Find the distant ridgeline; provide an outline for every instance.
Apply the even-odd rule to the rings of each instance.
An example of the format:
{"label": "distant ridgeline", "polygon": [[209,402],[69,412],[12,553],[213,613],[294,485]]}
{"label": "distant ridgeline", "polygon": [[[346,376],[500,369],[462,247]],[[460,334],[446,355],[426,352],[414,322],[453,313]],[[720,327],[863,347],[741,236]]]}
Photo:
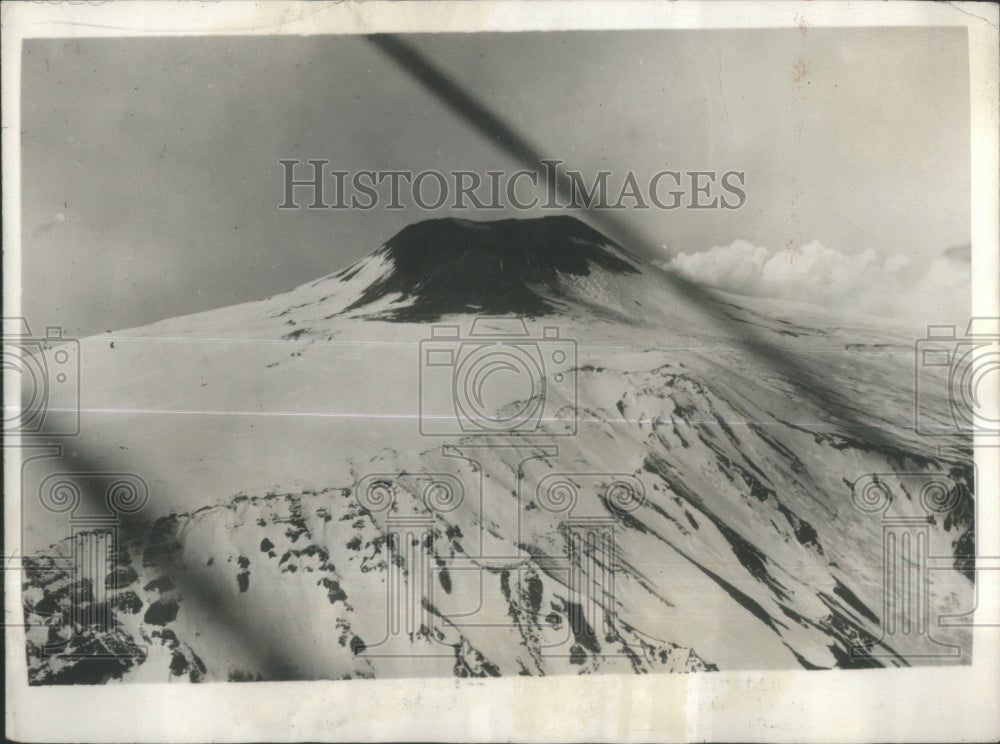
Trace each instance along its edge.
{"label": "distant ridgeline", "polygon": [[[536,317],[556,310],[560,299],[560,278],[589,275],[594,267],[618,274],[639,273],[639,260],[616,243],[579,220],[569,216],[555,216],[529,220],[510,219],[492,222],[479,222],[457,219],[434,219],[407,226],[371,256],[390,259],[394,268],[368,286],[344,312],[355,310],[390,295],[399,294],[406,306],[385,311],[381,319],[399,321],[428,321],[451,313],[517,314]],[[342,282],[350,281],[361,268],[358,263],[336,275]]]}

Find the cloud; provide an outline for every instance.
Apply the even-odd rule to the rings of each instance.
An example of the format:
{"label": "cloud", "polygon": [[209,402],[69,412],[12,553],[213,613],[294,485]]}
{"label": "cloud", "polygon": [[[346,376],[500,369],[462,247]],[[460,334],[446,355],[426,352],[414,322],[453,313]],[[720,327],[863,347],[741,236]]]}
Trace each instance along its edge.
{"label": "cloud", "polygon": [[963,251],[949,250],[929,261],[915,261],[903,253],[880,256],[870,249],[851,254],[828,247],[816,241],[788,250],[775,250],[740,239],[726,246],[717,246],[702,252],[679,254],[659,265],[696,283],[738,294],[801,301],[864,313],[927,322],[943,322],[949,318],[965,319],[970,313],[971,276],[968,256]]}

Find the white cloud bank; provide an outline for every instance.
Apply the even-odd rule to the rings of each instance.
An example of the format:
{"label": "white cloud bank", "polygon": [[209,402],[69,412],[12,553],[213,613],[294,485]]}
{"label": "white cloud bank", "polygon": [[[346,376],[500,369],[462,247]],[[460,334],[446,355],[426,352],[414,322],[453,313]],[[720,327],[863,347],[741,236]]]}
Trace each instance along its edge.
{"label": "white cloud bank", "polygon": [[970,315],[971,295],[971,266],[967,251],[949,250],[930,261],[915,262],[902,253],[880,258],[872,249],[850,255],[815,242],[787,250],[772,250],[740,239],[727,246],[717,246],[703,252],[679,254],[659,265],[696,283],[738,294],[801,301],[857,312],[922,322],[961,322]]}

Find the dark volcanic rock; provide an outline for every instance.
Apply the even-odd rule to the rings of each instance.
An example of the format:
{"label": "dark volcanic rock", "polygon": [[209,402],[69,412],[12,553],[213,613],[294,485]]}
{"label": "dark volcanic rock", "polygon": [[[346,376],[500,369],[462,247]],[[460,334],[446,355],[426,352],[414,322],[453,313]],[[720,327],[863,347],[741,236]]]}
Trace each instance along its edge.
{"label": "dark volcanic rock", "polygon": [[164,625],[175,620],[177,616],[179,607],[177,600],[170,600],[160,599],[153,603],[148,607],[144,617],[144,622],[153,625]]}
{"label": "dark volcanic rock", "polygon": [[[638,273],[634,258],[620,246],[576,218],[563,215],[529,220],[510,219],[490,222],[450,219],[430,220],[407,226],[375,253],[393,261],[393,269],[366,289],[346,311],[358,309],[388,295],[399,293],[410,305],[385,312],[382,318],[396,321],[432,321],[446,314],[469,312],[537,316],[554,310],[552,298],[558,295],[560,277],[589,275],[594,267],[617,273]],[[354,274],[348,270],[340,278],[347,282]]]}

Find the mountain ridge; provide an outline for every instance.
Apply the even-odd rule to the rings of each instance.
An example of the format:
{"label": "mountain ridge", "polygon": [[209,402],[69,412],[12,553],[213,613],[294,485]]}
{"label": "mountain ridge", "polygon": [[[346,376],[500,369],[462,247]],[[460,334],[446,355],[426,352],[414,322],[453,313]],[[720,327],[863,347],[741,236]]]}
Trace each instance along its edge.
{"label": "mountain ridge", "polygon": [[391,268],[364,289],[343,312],[357,311],[390,295],[397,295],[399,306],[381,311],[379,318],[392,321],[433,321],[447,314],[477,312],[489,315],[515,314],[533,317],[557,311],[560,302],[569,300],[561,290],[560,279],[588,276],[594,268],[618,274],[639,274],[639,260],[606,236],[572,216],[561,215],[527,219],[480,221],[451,218],[427,220],[407,226],[371,255],[333,276],[347,283],[361,271],[360,263],[376,258],[390,262]]}
{"label": "mountain ridge", "polygon": [[[37,683],[166,677],[196,680],[544,674],[900,666],[924,663],[968,663],[972,649],[967,628],[939,629],[961,654],[945,658],[937,639],[888,633],[882,615],[888,601],[882,582],[883,515],[857,507],[856,485],[874,482],[908,520],[924,513],[923,485],[938,484],[958,503],[945,517],[925,522],[938,556],[953,556],[974,540],[973,472],[964,452],[939,452],[912,430],[912,358],[899,353],[907,340],[876,324],[839,323],[821,311],[777,317],[733,302],[721,306],[735,323],[707,326],[661,274],[572,222],[547,222],[538,235],[558,226],[556,258],[524,267],[506,262],[525,248],[499,243],[483,265],[523,284],[530,313],[500,313],[522,317],[526,336],[476,335],[474,327],[491,318],[471,304],[455,271],[477,244],[468,233],[497,234],[497,228],[452,223],[427,225],[341,271],[267,300],[165,321],[144,329],[81,340],[83,414],[74,451],[87,453],[93,469],[141,474],[151,495],[142,526],[127,536],[128,561],[139,577],[102,600],[91,585],[86,603],[122,606],[124,646],[165,647],[126,668],[88,677],[41,653],[46,636],[65,637],[59,617],[72,617],[73,576],[33,577],[28,588],[29,662]],[[553,384],[533,386],[542,404],[501,442],[459,415],[461,364],[500,349]],[[827,382],[845,406],[863,413],[867,428],[853,428],[816,401],[820,395],[736,343],[748,322],[761,340]],[[932,612],[959,614],[972,605],[972,575],[957,565],[937,572],[927,587]],[[52,543],[70,550],[53,515],[37,507],[27,520],[36,550]],[[387,626],[387,592],[409,592],[412,625]],[[267,650],[244,649],[213,619],[222,608]],[[23,470],[30,494],[62,463],[38,459]],[[423,258],[441,229],[460,241],[439,263]],[[439,394],[433,433],[421,430],[422,395]],[[117,643],[85,628],[77,634],[83,648]],[[451,359],[427,375],[426,343]],[[643,497],[624,510],[614,497],[624,483]],[[413,246],[414,269],[397,273],[399,254]],[[939,395],[925,402],[944,419],[948,401]],[[495,274],[487,272],[472,283],[489,293]],[[432,323],[445,318],[452,336],[435,336]],[[215,602],[206,610],[201,584],[213,587]],[[968,445],[960,433],[934,444]],[[569,434],[556,425],[570,417],[575,425]]]}

